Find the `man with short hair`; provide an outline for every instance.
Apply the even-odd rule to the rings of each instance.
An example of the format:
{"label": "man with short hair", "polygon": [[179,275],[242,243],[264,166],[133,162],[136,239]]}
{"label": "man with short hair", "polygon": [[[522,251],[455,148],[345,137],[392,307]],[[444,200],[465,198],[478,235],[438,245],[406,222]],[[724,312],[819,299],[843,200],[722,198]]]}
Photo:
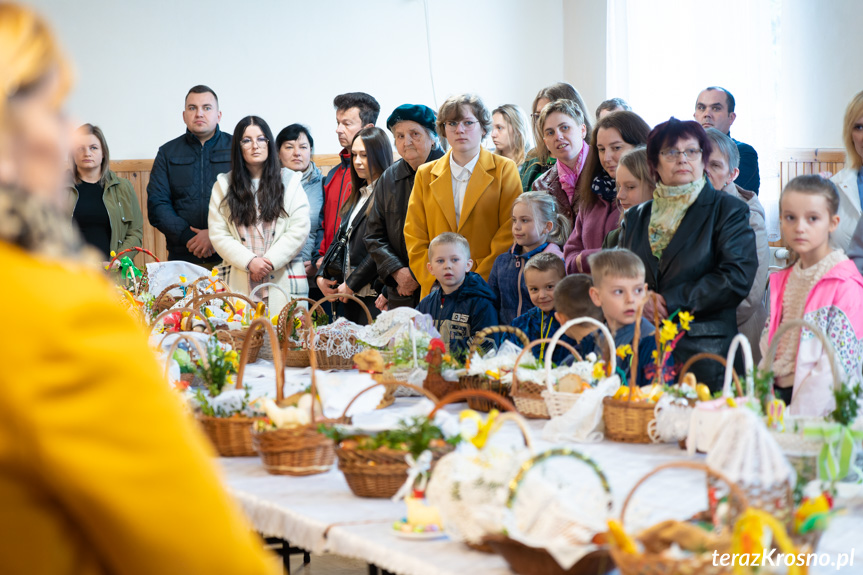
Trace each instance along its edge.
{"label": "man with short hair", "polygon": [[220,112],[216,93],[205,85],[196,85],[186,94],[183,118],[187,128],[185,134],[160,146],[153,165],[147,190],[148,198],[148,215],[150,223],[165,235],[170,260],[180,260],[211,267],[221,261],[210,242],[208,230],[208,213],[211,192],[218,174],[230,172],[231,166],[231,135],[219,130]]}
{"label": "man with short hair", "polygon": [[317,247],[315,267],[319,267],[326,252],[340,226],[339,211],[351,194],[351,175],[350,168],[351,156],[350,149],[354,137],[362,128],[375,126],[380,110],[380,104],[371,96],[362,92],[354,92],[337,95],[333,103],[336,110],[337,127],[336,132],[340,144],[343,148],[340,153],[341,163],[326,175],[324,182],[324,201],[318,230],[314,233],[322,239]]}
{"label": "man with short hair", "polygon": [[[697,99],[694,117],[705,129],[712,127],[717,129],[730,137],[730,127],[736,118],[734,96],[724,88],[712,86],[707,88],[700,93]],[[739,176],[734,182],[745,190],[753,191],[757,196],[760,186],[760,179],[757,153],[753,147],[748,144],[732,139],[738,147],[740,155]]]}

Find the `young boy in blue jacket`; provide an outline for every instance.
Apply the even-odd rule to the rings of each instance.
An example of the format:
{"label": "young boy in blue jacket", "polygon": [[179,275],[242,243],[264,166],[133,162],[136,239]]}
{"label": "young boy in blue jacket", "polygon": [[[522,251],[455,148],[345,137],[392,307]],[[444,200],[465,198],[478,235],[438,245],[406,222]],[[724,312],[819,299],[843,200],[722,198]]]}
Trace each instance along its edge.
{"label": "young boy in blue jacket", "polygon": [[480,275],[469,271],[474,263],[470,258],[470,246],[466,239],[457,233],[446,232],[434,238],[429,245],[429,261],[427,265],[429,271],[436,279],[440,287],[421,300],[417,308],[421,312],[432,316],[436,328],[440,333],[450,352],[457,356],[466,353],[473,335],[486,327],[498,324],[498,314],[494,304],[495,298],[490,288]]}
{"label": "young boy in blue jacket", "polygon": [[[637,310],[647,296],[647,285],[645,281],[645,268],[641,259],[631,251],[621,248],[615,248],[594,253],[588,259],[593,279],[593,285],[590,289],[590,296],[594,304],[600,307],[614,339],[616,349],[627,344],[633,347]],[[640,334],[638,349],[639,361],[639,370],[636,380],[638,386],[647,385],[650,381],[648,373],[654,362],[652,355],[656,347],[653,324],[641,317]],[[623,361],[618,360],[618,365],[627,378],[623,383],[628,384],[630,373],[629,368],[631,357],[627,356]]]}
{"label": "young boy in blue jacket", "polygon": [[[592,276],[585,274],[571,274],[562,279],[556,286],[554,292],[555,320],[562,325],[575,318],[589,317],[600,322],[604,321],[602,310],[594,304],[590,297],[590,290],[593,285]],[[574,348],[584,358],[590,353],[595,353],[601,357],[601,351],[597,349],[596,337],[603,337],[597,334],[599,328],[592,324],[584,323],[571,326],[566,330],[566,335],[575,342]],[[563,364],[571,364],[571,357],[567,357]]]}
{"label": "young boy in blue jacket", "polygon": [[[551,338],[561,326],[555,318],[555,287],[566,277],[564,261],[555,254],[546,252],[537,254],[530,258],[524,266],[523,274],[533,308],[513,320],[511,325],[522,330],[531,341],[543,338]],[[553,353],[552,363],[559,364],[572,354],[563,346],[558,344]],[[544,361],[548,344],[540,344],[532,348],[533,355],[540,361]],[[566,334],[559,339],[577,348],[578,344]],[[520,346],[523,345],[514,335],[510,334],[506,337]]]}

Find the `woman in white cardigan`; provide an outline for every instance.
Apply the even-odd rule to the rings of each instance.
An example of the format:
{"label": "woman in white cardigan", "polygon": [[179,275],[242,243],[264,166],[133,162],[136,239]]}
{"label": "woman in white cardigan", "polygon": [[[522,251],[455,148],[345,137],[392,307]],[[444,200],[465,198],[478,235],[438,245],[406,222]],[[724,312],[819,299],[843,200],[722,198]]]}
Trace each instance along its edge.
{"label": "woman in white cardigan", "polygon": [[[309,291],[301,252],[310,231],[310,207],[301,184],[302,175],[287,169],[280,169],[278,156],[271,130],[264,120],[253,115],[242,119],[235,128],[231,148],[232,172],[218,175],[211,194],[208,222],[210,239],[215,249],[229,268],[227,283],[233,291],[249,295],[261,283],[275,283],[291,297],[306,297]],[[278,313],[288,302],[280,291],[261,288],[253,299],[268,301],[270,314]]]}
{"label": "woman in white cardigan", "polygon": [[[831,239],[835,247],[848,251],[859,220],[861,216],[861,194],[863,194],[863,92],[859,92],[850,102],[845,113],[843,129],[843,139],[846,150],[846,167],[830,178],[836,185],[840,193],[840,201],[839,212],[840,220],[838,228],[833,234]],[[854,242],[859,246],[863,242],[863,238],[857,237]]]}

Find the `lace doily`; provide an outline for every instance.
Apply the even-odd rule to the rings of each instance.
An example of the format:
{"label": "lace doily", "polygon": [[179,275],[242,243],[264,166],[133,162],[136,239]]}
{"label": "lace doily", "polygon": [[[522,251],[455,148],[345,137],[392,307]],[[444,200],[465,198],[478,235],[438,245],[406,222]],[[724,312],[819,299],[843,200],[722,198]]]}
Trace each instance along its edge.
{"label": "lace doily", "polygon": [[312,343],[313,350],[325,350],[328,356],[339,356],[347,359],[362,351],[365,347],[358,341],[361,340],[360,334],[363,327],[340,316],[334,323],[323,326],[315,329],[315,337]]}
{"label": "lace doily", "polygon": [[389,311],[382,312],[372,324],[360,327],[358,338],[374,347],[387,347],[391,341],[411,338],[411,323],[413,324],[415,337],[424,334],[429,338],[441,338],[440,334],[434,327],[433,320],[430,315],[422,313],[413,308],[402,307]]}
{"label": "lace doily", "polygon": [[[146,264],[148,279],[148,291],[154,295],[158,295],[168,286],[179,282],[179,277],[183,275],[191,281],[200,277],[210,275],[210,270],[200,266],[187,262],[181,261],[169,261],[165,262],[152,262]],[[181,295],[180,290],[177,290],[176,295]]]}
{"label": "lace doily", "polygon": [[685,440],[688,436],[693,407],[688,404],[685,399],[677,398],[665,393],[659,400],[654,408],[655,418],[648,425],[648,434],[653,442],[673,442]]}

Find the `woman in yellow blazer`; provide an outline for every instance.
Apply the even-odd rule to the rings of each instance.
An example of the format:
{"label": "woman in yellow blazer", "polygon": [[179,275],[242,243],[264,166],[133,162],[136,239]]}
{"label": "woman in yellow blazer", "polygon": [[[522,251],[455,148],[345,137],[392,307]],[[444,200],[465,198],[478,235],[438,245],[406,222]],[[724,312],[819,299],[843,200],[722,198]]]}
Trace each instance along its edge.
{"label": "woman in yellow blazer", "polygon": [[98,253],[86,247],[68,215],[63,189],[66,123],[59,110],[69,84],[68,69],[43,21],[26,8],[0,3],[0,139],[0,261],[3,267],[0,298],[7,303],[2,351],[5,360],[0,382],[0,553],[0,570],[4,575],[103,574],[280,573],[221,484],[205,440],[163,378],[143,330],[116,302],[117,294],[101,272]]}
{"label": "woman in yellow blazer", "polygon": [[480,99],[473,94],[464,94],[446,99],[438,112],[437,131],[452,148],[439,160],[422,165],[417,172],[408,207],[404,231],[411,269],[422,289],[421,297],[428,296],[435,279],[427,270],[428,246],[432,239],[444,232],[458,232],[469,241],[475,271],[487,281],[496,257],[510,248],[513,241],[511,230],[511,211],[513,202],[522,190],[517,168],[512,160],[493,154],[481,147],[482,140],[491,128],[491,115]]}

